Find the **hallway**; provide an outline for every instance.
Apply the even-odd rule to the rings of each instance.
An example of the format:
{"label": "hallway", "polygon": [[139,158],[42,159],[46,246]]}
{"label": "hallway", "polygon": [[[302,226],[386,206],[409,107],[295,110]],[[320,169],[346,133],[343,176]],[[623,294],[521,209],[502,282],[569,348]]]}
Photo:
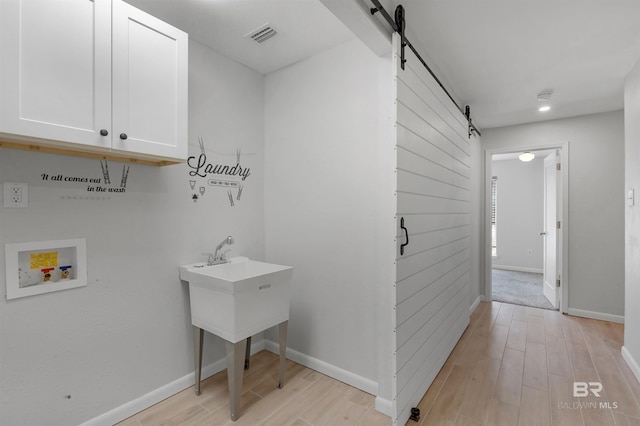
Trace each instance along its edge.
{"label": "hallway", "polygon": [[[623,325],[619,324],[563,315],[559,312],[496,302],[482,302],[472,315],[469,326],[419,405],[421,412],[420,425],[588,425],[640,425],[640,386],[620,354],[623,337]],[[578,384],[577,394],[590,392],[586,398],[573,398],[574,382],[593,382],[588,385]]]}

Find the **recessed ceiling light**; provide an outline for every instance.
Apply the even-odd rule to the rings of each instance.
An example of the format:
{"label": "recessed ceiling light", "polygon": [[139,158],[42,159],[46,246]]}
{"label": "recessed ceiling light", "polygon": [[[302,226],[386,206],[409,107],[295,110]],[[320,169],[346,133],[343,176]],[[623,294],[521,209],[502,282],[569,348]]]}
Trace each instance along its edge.
{"label": "recessed ceiling light", "polygon": [[547,105],[545,106],[541,106],[539,109],[540,112],[545,112],[550,110],[551,108],[551,107]]}

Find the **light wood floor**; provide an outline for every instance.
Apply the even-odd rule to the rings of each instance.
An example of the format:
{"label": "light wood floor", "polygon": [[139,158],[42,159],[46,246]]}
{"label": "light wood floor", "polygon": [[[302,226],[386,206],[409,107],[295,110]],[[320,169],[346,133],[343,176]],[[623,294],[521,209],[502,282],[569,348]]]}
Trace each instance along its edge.
{"label": "light wood floor", "polygon": [[250,369],[244,372],[241,416],[235,423],[230,420],[226,369],[202,382],[201,396],[196,396],[193,386],[118,424],[118,426],[217,426],[221,425],[232,426],[259,425],[286,426],[352,425],[373,426],[388,426],[391,422],[390,418],[376,411],[374,407],[375,397],[324,375],[288,360],[285,371],[285,386],[278,390],[278,356],[268,351],[262,351],[251,357]]}
{"label": "light wood floor", "polygon": [[[509,425],[614,425],[618,426],[640,425],[640,385],[620,355],[623,338],[623,325],[563,315],[559,312],[494,302],[481,304],[472,316],[469,326],[419,405],[421,412],[420,425]],[[602,383],[601,397],[573,398],[573,381]],[[406,425],[417,425],[410,420]]]}
{"label": "light wood floor", "polygon": [[[640,426],[640,386],[620,355],[623,338],[623,325],[568,316],[552,311],[493,302],[482,303],[472,315],[470,324],[442,369],[420,403],[421,417],[419,422],[409,421],[408,426],[436,425],[477,426],[551,425]],[[226,370],[203,382],[201,396],[196,398],[192,387],[122,422],[119,426],[179,425],[184,426],[251,425],[298,426],[321,425],[391,425],[391,419],[374,410],[374,397],[293,362],[287,361],[286,386],[277,390],[277,355],[263,351],[252,357],[251,369],[245,373],[242,400],[242,415],[237,422],[230,422]],[[602,397],[573,398],[573,381],[603,383]]]}

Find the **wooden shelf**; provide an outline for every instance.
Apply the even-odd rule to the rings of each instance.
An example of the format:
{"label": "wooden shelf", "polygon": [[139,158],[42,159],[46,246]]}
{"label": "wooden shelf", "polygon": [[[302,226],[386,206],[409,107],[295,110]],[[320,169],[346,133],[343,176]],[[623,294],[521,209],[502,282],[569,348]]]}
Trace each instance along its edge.
{"label": "wooden shelf", "polygon": [[0,148],[14,149],[53,154],[98,159],[110,160],[138,164],[154,166],[165,166],[178,164],[182,161],[174,160],[169,160],[138,158],[129,157],[115,153],[106,153],[80,150],[75,148],[68,147],[46,146],[35,144],[33,142],[19,141],[11,141],[6,139],[0,138]]}

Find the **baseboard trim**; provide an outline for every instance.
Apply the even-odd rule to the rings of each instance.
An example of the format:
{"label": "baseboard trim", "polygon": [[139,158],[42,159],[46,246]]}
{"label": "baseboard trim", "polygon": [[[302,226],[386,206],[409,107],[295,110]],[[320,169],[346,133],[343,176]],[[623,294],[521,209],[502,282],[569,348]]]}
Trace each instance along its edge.
{"label": "baseboard trim", "polygon": [[640,366],[635,360],[631,354],[625,346],[622,346],[621,351],[622,358],[623,358],[633,373],[636,379],[640,383]]}
{"label": "baseboard trim", "polygon": [[[378,392],[378,383],[374,381],[358,375],[354,373],[310,356],[287,347],[287,358],[293,361],[354,387],[376,396]],[[269,340],[265,340],[265,349],[277,354],[279,351],[279,345],[275,342]]]}
{"label": "baseboard trim", "polygon": [[477,296],[477,297],[473,303],[471,305],[469,309],[469,313],[470,315],[476,310],[480,303],[482,299],[482,297],[481,296]]}
{"label": "baseboard trim", "polygon": [[518,272],[538,273],[541,274],[544,272],[542,269],[532,268],[528,268],[513,266],[496,265],[492,265],[492,269],[496,269],[503,270]]}
{"label": "baseboard trim", "polygon": [[378,396],[378,397],[375,398],[375,409],[380,412],[388,416],[393,418],[393,406],[392,401]]}
{"label": "baseboard trim", "polygon": [[[82,426],[110,426],[126,419],[149,407],[194,385],[194,372],[190,373],[133,400],[79,425]],[[378,393],[378,384],[374,381],[297,351],[287,347],[287,357],[293,361],[355,387],[373,395]],[[203,380],[225,369],[227,360],[223,358],[203,367],[202,376]],[[275,353],[279,352],[278,344],[272,341],[264,340],[252,343],[251,353],[253,354],[265,349]],[[393,408],[392,402],[376,396],[375,409],[385,414],[391,416]]]}
{"label": "baseboard trim", "polygon": [[624,323],[624,316],[585,310],[568,308],[568,314],[571,315],[576,316],[593,319],[601,320],[618,323]]}
{"label": "baseboard trim", "polygon": [[[80,425],[81,426],[111,426],[128,418],[194,385],[195,379],[194,371],[180,378],[131,401],[113,409]],[[224,358],[202,367],[202,379],[203,380],[225,369],[226,369],[226,358]],[[253,354],[265,349],[264,339],[251,344],[251,353]]]}

